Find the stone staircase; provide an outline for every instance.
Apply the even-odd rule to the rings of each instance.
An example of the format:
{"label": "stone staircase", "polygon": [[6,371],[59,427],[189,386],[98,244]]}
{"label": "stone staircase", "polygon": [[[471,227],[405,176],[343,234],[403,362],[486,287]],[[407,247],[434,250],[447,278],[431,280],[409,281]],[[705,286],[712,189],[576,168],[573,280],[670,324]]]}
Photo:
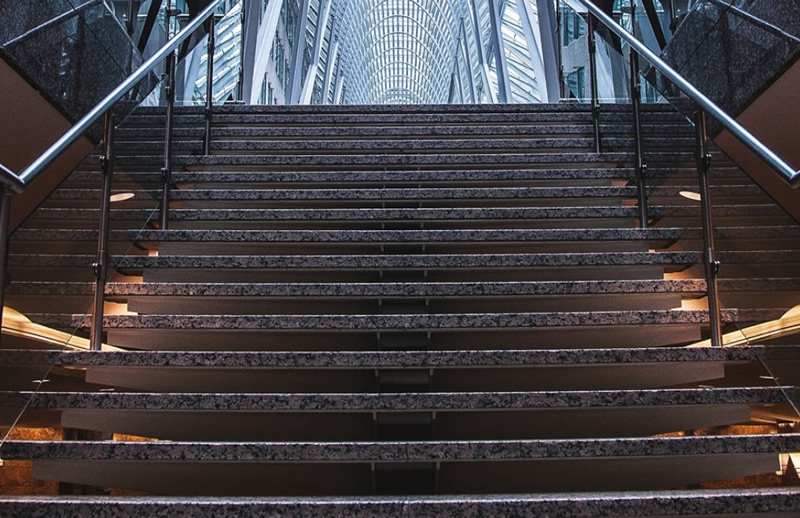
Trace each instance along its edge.
{"label": "stone staircase", "polygon": [[[201,110],[178,109],[170,229],[157,228],[164,113],[143,108],[119,128],[114,192],[134,195],[113,204],[111,246],[115,273],[107,286],[106,351],[58,350],[26,337],[3,335],[0,359],[0,417],[7,428],[25,408],[0,452],[7,466],[32,466],[32,477],[59,482],[38,496],[4,483],[0,516],[575,516],[799,516],[800,503],[791,468],[781,473],[779,454],[800,452],[800,435],[794,433],[798,352],[791,337],[742,347],[681,347],[708,338],[699,204],[680,194],[697,190],[691,129],[665,106],[648,106],[644,113],[652,226],[637,229],[630,115],[627,107],[603,107],[603,154],[593,154],[590,110],[581,105],[523,106],[298,107],[224,106],[216,115],[211,156],[201,156]],[[726,332],[778,318],[800,300],[800,227],[724,157],[715,153],[712,183]],[[86,334],[101,187],[96,161],[88,160],[13,236],[8,304],[39,324]]]}

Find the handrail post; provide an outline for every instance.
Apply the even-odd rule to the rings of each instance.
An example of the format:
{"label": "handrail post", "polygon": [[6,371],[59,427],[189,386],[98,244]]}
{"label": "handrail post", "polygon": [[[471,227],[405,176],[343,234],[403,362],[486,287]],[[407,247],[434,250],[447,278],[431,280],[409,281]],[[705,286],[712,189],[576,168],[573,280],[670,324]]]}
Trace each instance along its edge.
{"label": "handrail post", "polygon": [[598,155],[602,151],[599,119],[599,108],[596,62],[596,41],[594,29],[594,17],[592,13],[587,13],[587,36],[590,71],[591,107],[593,123],[595,151]]}
{"label": "handrail post", "polygon": [[204,155],[210,155],[211,130],[213,113],[213,78],[214,64],[216,16],[212,15],[209,19],[207,55],[207,74],[206,83],[207,87],[206,96],[206,102],[204,114],[205,120],[204,147]]}
{"label": "handrail post", "polygon": [[[166,96],[167,100],[164,151],[164,165],[161,170],[163,183],[161,204],[160,209],[160,227],[162,231],[168,229],[170,193],[172,170],[172,136],[173,116],[175,97],[175,82],[176,68],[175,51],[169,53],[166,59],[166,71],[167,75]],[[169,26],[169,16],[167,16],[167,23]],[[169,1],[168,3],[168,13],[169,11]]]}
{"label": "handrail post", "polygon": [[113,140],[114,136],[114,116],[109,109],[105,116],[104,127],[104,154],[101,160],[103,171],[103,187],[101,205],[101,211],[98,238],[97,260],[93,266],[95,277],[95,292],[90,339],[92,351],[100,351],[102,347],[103,324],[104,314],[104,298],[109,256],[108,251],[108,241],[109,229],[112,179],[114,160]]}
{"label": "handrail post", "polygon": [[132,38],[135,29],[134,16],[137,16],[134,12],[134,0],[128,0],[127,11],[126,30],[128,35]]}
{"label": "handrail post", "polygon": [[2,323],[3,312],[5,297],[5,292],[8,282],[8,252],[9,220],[12,191],[8,185],[3,184],[0,188],[0,323]]}
{"label": "handrail post", "polygon": [[[638,55],[631,46],[629,60],[631,77],[630,82],[631,98],[633,113],[635,156],[635,169],[639,206],[639,225],[643,229],[648,227],[648,214],[646,184],[646,173],[647,167],[644,161],[644,156],[641,117],[641,80],[639,74],[639,62]],[[631,16],[634,21],[632,25],[633,34],[635,38],[635,17],[636,1],[631,1]]]}
{"label": "handrail post", "polygon": [[703,256],[707,290],[711,344],[715,347],[722,346],[721,313],[719,299],[717,279],[720,265],[715,256],[712,213],[710,198],[708,176],[710,168],[711,156],[707,150],[707,138],[706,115],[704,110],[699,109],[696,115],[695,127],[696,131],[696,156],[700,190],[704,245]]}

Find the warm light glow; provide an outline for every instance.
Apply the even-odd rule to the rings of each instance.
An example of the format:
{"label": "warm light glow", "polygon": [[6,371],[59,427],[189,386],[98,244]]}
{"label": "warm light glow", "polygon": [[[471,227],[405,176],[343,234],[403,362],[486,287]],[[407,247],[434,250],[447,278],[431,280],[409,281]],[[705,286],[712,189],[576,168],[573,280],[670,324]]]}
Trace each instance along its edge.
{"label": "warm light glow", "polygon": [[[743,329],[730,332],[723,335],[722,340],[724,346],[746,346],[753,342],[769,340],[800,333],[800,304],[786,312],[783,316],[778,319],[753,326]],[[707,347],[711,346],[711,340],[705,340],[691,345],[688,347]]]}
{"label": "warm light glow", "polygon": [[779,454],[779,469],[775,474],[782,475],[786,471],[788,464],[790,456],[795,469],[800,476],[800,453],[792,453],[790,454]]}
{"label": "warm light glow", "polygon": [[[61,348],[68,348],[76,350],[90,350],[90,343],[88,339],[79,337],[38,324],[32,322],[25,316],[12,308],[6,306],[3,308],[2,331],[3,335],[9,335],[39,342]],[[119,351],[121,349],[103,344],[101,349]]]}
{"label": "warm light glow", "polygon": [[131,192],[127,192],[125,193],[119,193],[111,195],[110,200],[111,203],[125,201],[131,199],[135,197],[135,194]]}
{"label": "warm light glow", "polygon": [[695,201],[701,201],[701,195],[698,193],[690,191],[681,191],[680,190],[679,195],[690,200]]}

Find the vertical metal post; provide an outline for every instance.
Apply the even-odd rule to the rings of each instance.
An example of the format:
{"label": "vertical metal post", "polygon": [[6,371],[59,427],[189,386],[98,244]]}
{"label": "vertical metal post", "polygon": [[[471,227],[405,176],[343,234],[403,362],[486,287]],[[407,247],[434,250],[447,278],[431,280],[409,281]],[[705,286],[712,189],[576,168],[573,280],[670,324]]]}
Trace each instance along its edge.
{"label": "vertical metal post", "polygon": [[[641,82],[639,74],[639,57],[632,47],[629,47],[630,53],[629,59],[631,76],[630,81],[631,99],[633,111],[634,136],[635,152],[635,170],[637,185],[639,208],[639,220],[640,228],[648,228],[648,215],[646,185],[645,177],[647,168],[644,162],[641,117]],[[631,1],[631,15],[635,20],[636,1]],[[635,38],[635,22],[633,28],[633,35]]]}
{"label": "vertical metal post", "polygon": [[216,21],[216,16],[212,15],[209,19],[207,55],[207,75],[206,82],[207,86],[205,112],[204,110],[205,122],[204,145],[204,155],[210,155],[211,130],[213,113],[213,80],[214,64]]}
{"label": "vertical metal post", "polygon": [[591,108],[593,123],[595,150],[596,153],[601,153],[602,149],[601,143],[599,117],[599,107],[596,64],[596,43],[594,29],[594,15],[588,12],[587,21],[587,36],[590,68],[591,100]]}
{"label": "vertical metal post", "polygon": [[128,0],[127,12],[126,29],[128,35],[132,37],[135,29],[134,18],[135,15],[134,10],[134,0]]}
{"label": "vertical metal post", "polygon": [[98,239],[97,260],[93,266],[95,277],[95,294],[90,336],[91,350],[100,352],[102,345],[104,310],[104,296],[108,267],[108,240],[110,215],[111,191],[114,157],[113,147],[114,131],[114,117],[110,110],[105,114],[104,127],[104,154],[101,160],[103,171],[103,190],[101,202],[101,212]]}
{"label": "vertical metal post", "polygon": [[710,168],[711,156],[707,150],[707,140],[706,117],[705,111],[701,109],[696,113],[696,136],[697,144],[696,157],[700,188],[704,247],[703,254],[705,275],[707,284],[707,296],[708,300],[710,333],[712,346],[717,347],[722,346],[721,315],[717,280],[719,269],[719,263],[716,259],[714,242],[712,212],[709,191],[708,175]]}
{"label": "vertical metal post", "polygon": [[4,184],[0,189],[0,323],[2,322],[5,292],[6,287],[8,283],[8,272],[7,268],[8,252],[8,232],[11,197],[12,193],[10,188]]}
{"label": "vertical metal post", "polygon": [[[167,76],[166,93],[167,100],[164,151],[164,165],[161,170],[163,184],[159,223],[161,231],[168,229],[170,192],[171,185],[172,163],[172,137],[173,115],[175,96],[175,83],[176,67],[175,52],[171,52],[166,59],[166,72]],[[170,24],[171,12],[171,1],[167,0],[167,13],[166,17],[169,37],[171,38]]]}

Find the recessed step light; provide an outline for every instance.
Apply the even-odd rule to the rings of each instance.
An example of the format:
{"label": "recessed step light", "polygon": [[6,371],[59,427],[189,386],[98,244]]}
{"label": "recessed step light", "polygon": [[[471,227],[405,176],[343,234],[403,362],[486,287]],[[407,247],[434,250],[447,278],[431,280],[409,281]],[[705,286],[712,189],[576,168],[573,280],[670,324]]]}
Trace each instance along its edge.
{"label": "recessed step light", "polygon": [[127,192],[123,193],[119,193],[111,195],[110,200],[112,203],[124,201],[131,199],[135,197],[135,193],[130,192]]}

